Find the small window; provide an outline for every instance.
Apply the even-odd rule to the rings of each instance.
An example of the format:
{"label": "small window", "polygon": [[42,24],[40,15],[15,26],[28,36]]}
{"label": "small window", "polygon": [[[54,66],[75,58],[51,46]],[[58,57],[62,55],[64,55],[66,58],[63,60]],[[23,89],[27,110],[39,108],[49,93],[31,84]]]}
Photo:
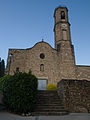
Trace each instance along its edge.
{"label": "small window", "polygon": [[59,44],[61,43],[57,44],[57,50],[59,53],[60,49],[61,44]]}
{"label": "small window", "polygon": [[42,63],[40,66],[40,71],[42,71],[43,73],[44,69],[44,65]]}
{"label": "small window", "polygon": [[42,59],[46,58],[45,57],[45,56],[42,52],[40,55],[41,60]]}
{"label": "small window", "polygon": [[9,57],[12,58],[13,56],[12,52],[11,54],[10,52]]}
{"label": "small window", "polygon": [[61,11],[61,19],[65,19],[65,12],[63,11]]}
{"label": "small window", "polygon": [[16,70],[16,72],[19,72],[19,67],[17,67]]}

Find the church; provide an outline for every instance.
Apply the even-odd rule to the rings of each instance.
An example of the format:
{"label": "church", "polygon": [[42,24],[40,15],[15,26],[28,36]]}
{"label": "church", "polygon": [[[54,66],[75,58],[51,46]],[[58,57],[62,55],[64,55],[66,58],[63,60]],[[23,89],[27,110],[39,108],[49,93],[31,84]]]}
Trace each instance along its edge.
{"label": "church", "polygon": [[76,65],[75,61],[74,46],[72,45],[70,29],[70,25],[68,17],[68,9],[65,7],[61,7],[56,8],[54,12],[54,33],[55,43],[54,41],[55,47],[53,48],[47,43],[43,41],[36,43],[32,48],[24,49],[9,49],[8,56],[7,64],[6,73],[12,75],[16,72],[28,72],[31,70],[34,75],[38,78],[38,89],[41,90],[45,90],[47,85],[53,83],[53,84],[57,84],[60,80],[65,79],[73,79],[82,80],[86,80],[90,81],[90,66],[78,65]]}

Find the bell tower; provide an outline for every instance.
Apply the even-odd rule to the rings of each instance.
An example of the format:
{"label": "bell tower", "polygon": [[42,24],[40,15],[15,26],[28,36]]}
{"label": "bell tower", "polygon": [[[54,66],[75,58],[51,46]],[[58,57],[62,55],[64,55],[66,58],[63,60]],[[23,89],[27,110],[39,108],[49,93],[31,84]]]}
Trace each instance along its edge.
{"label": "bell tower", "polygon": [[61,7],[61,6],[57,8],[56,7],[54,14],[55,25],[54,27],[55,43],[55,49],[57,50],[57,54],[59,59],[58,59],[60,64],[59,68],[61,73],[60,73],[62,77],[62,79],[74,79],[75,77],[75,59],[74,52],[74,48],[71,41],[70,25],[68,18],[68,9],[65,7]]}
{"label": "bell tower", "polygon": [[68,9],[65,7],[59,7],[55,9],[54,17],[55,23],[54,31],[55,35],[55,47],[58,51],[61,41],[67,41],[71,42],[70,28],[70,24],[68,20]]}

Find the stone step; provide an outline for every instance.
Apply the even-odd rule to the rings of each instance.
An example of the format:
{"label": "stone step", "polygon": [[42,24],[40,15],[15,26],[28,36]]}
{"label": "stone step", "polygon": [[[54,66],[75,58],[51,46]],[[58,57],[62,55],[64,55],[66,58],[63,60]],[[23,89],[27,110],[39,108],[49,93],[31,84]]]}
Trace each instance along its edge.
{"label": "stone step", "polygon": [[39,97],[38,100],[40,99],[41,100],[57,100],[61,101],[60,98],[48,97]]}
{"label": "stone step", "polygon": [[59,97],[58,95],[54,96],[56,95],[38,95],[38,98],[54,98],[52,97],[56,98],[60,98]]}
{"label": "stone step", "polygon": [[58,101],[62,102],[63,101],[59,99],[61,98],[38,98],[38,101]]}
{"label": "stone step", "polygon": [[60,98],[58,96],[52,95],[53,96],[49,95],[40,95],[42,96],[38,95],[38,98],[54,98],[52,97],[56,98]]}
{"label": "stone step", "polygon": [[54,99],[40,99],[36,102],[40,103],[38,102],[57,102],[61,103],[63,102],[58,99],[54,100],[56,99],[52,100]]}
{"label": "stone step", "polygon": [[32,112],[32,116],[55,116],[66,115],[69,113],[67,112]]}
{"label": "stone step", "polygon": [[36,111],[41,112],[39,111],[46,112],[63,112],[67,110],[64,109],[54,109],[56,108],[52,109],[48,108],[44,109],[39,109],[37,108],[33,111],[35,112]]}
{"label": "stone step", "polygon": [[63,101],[59,98],[49,97],[38,97],[38,100],[56,100]]}
{"label": "stone step", "polygon": [[50,96],[54,95],[57,95],[57,91],[40,91],[39,90],[38,95],[52,95]]}
{"label": "stone step", "polygon": [[59,98],[59,96],[57,95],[38,95],[38,98],[48,98],[46,97],[53,98],[54,97],[55,98]]}
{"label": "stone step", "polygon": [[51,98],[60,99],[58,95],[54,96],[56,95],[38,95],[38,98]]}
{"label": "stone step", "polygon": [[57,92],[55,93],[56,92],[52,93],[48,92],[44,93],[46,92],[42,93],[44,92],[40,93],[38,91],[38,95],[43,95],[41,94],[46,95],[52,95],[50,96],[55,95],[55,97],[58,93]]}
{"label": "stone step", "polygon": [[52,103],[54,104],[48,103],[42,104],[40,103],[35,104],[38,106],[48,106],[46,107],[51,106],[63,106],[63,104],[62,104],[58,103],[60,104],[56,103],[58,104]]}
{"label": "stone step", "polygon": [[44,106],[37,106],[36,109],[48,109],[46,108],[53,109],[64,109],[64,106],[55,106],[57,105],[53,106],[52,105],[50,106],[46,106],[42,105]]}
{"label": "stone step", "polygon": [[38,96],[57,96],[59,94],[55,93],[57,94],[53,94],[49,93],[51,94],[45,94],[41,95],[43,94],[38,94]]}
{"label": "stone step", "polygon": [[58,105],[56,104],[63,105],[62,102],[58,101],[38,101],[37,104],[55,104]]}
{"label": "stone step", "polygon": [[37,107],[33,110],[32,115],[38,115],[36,116],[41,115],[63,115],[68,114],[67,110],[64,109],[64,106],[62,100],[60,100],[59,95],[58,97],[57,91],[38,91],[38,100],[36,106]]}
{"label": "stone step", "polygon": [[52,97],[56,98],[60,98],[59,97],[58,95],[46,95],[42,94],[44,95],[38,95],[38,98],[54,98]]}
{"label": "stone step", "polygon": [[53,94],[58,92],[55,90],[51,91],[53,90],[38,90],[38,93],[52,93]]}
{"label": "stone step", "polygon": [[60,101],[40,101],[36,104],[40,103],[41,104],[57,104],[61,105]]}

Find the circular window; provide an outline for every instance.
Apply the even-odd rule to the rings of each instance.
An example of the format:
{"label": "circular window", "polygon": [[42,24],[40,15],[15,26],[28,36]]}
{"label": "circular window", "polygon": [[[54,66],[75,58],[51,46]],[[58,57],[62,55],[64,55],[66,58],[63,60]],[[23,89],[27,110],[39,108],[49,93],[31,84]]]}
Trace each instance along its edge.
{"label": "circular window", "polygon": [[41,60],[42,59],[46,58],[45,57],[45,56],[42,52],[40,55]]}

